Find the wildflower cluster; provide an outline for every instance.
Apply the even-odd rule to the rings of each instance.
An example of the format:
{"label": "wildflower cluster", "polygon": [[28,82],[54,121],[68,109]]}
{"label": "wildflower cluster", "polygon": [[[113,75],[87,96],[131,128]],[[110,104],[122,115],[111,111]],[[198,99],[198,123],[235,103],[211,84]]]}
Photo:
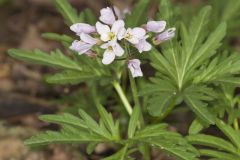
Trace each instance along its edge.
{"label": "wildflower cluster", "polygon": [[[118,8],[114,7],[112,8],[108,7],[104,8],[100,11],[100,16],[98,21],[94,27],[90,25],[85,23],[80,23],[74,24],[69,28],[73,31],[80,37],[80,40],[75,40],[69,48],[81,54],[85,54],[89,56],[97,56],[94,52],[94,47],[99,47],[104,50],[105,50],[102,56],[102,63],[106,65],[110,64],[118,57],[124,56],[126,48],[129,48],[130,45],[136,48],[140,53],[152,50],[152,45],[146,40],[152,37],[152,42],[154,45],[158,45],[162,42],[171,39],[175,34],[175,28],[171,28],[165,31],[166,25],[166,21],[148,21],[148,23],[143,25],[140,27],[130,28],[126,28],[124,20],[125,14],[128,13],[127,10],[121,12]],[[131,72],[133,77],[143,76],[140,66],[141,62],[137,59],[130,59],[128,56],[128,67]]]}

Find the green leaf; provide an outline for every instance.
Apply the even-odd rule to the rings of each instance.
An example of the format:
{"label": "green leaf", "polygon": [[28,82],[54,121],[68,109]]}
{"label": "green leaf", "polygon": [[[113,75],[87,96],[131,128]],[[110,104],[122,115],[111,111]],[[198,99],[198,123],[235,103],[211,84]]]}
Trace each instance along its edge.
{"label": "green leaf", "polygon": [[137,107],[134,107],[133,112],[130,118],[128,129],[128,137],[131,138],[134,136],[136,129],[138,124],[140,124],[139,121],[140,123],[139,119],[140,115],[140,110],[139,106],[135,106]]}
{"label": "green leaf", "polygon": [[70,45],[73,41],[73,38],[67,35],[63,35],[65,34],[61,35],[56,33],[44,33],[43,32],[42,37],[50,40],[58,41],[64,43],[66,43]]}
{"label": "green leaf", "polygon": [[134,7],[131,13],[131,15],[127,16],[126,21],[126,26],[131,27],[135,27],[143,24],[145,24],[143,23],[147,21],[147,18],[144,19],[144,17],[146,17],[147,10],[150,2],[150,0],[139,0],[137,4]]}
{"label": "green leaf", "polygon": [[178,158],[184,160],[197,160],[197,156],[199,155],[196,149],[190,144],[179,134],[175,132],[167,131],[167,125],[165,124],[158,124],[154,125],[151,125],[137,131],[135,135],[131,140],[135,141],[135,139],[138,143],[141,142],[146,143],[152,146],[157,147],[162,150],[173,155]]}
{"label": "green leaf", "polygon": [[69,25],[80,22],[80,19],[76,10],[76,9],[73,8],[67,0],[55,0],[53,1],[57,9],[62,15],[68,24],[71,24]]}
{"label": "green leaf", "polygon": [[206,34],[202,34],[205,32],[208,22],[210,12],[211,8],[210,6],[207,6],[202,9],[201,10],[197,16],[193,18],[193,19],[190,26],[189,33],[185,33],[187,32],[184,27],[184,25],[182,25],[181,31],[183,34],[182,33],[183,39],[184,49],[186,53],[182,54],[183,63],[182,64],[182,72],[181,79],[183,80],[189,63],[191,62],[190,60],[192,56],[201,44],[205,35]]}
{"label": "green leaf", "polygon": [[166,20],[166,21],[171,23],[172,22],[173,10],[172,6],[171,1],[167,0],[161,0],[160,4],[159,5],[159,13],[157,15],[157,19],[160,20]]}
{"label": "green leaf", "polygon": [[46,76],[46,80],[48,83],[57,84],[77,84],[88,81],[89,80],[95,80],[95,81],[99,79],[99,76],[97,74],[90,72],[84,72],[68,71],[63,71],[65,72],[58,73],[54,75],[48,75]]}
{"label": "green leaf", "polygon": [[205,128],[204,123],[203,125],[204,121],[203,123],[200,119],[195,119],[190,126],[189,131],[188,130],[189,134],[196,134],[200,132],[201,130]]}
{"label": "green leaf", "polygon": [[217,82],[226,83],[229,84],[240,85],[240,78],[238,77],[222,77],[224,78],[219,78],[214,81]]}
{"label": "green leaf", "polygon": [[194,97],[191,95],[185,95],[184,98],[185,101],[195,114],[200,118],[207,123],[212,124],[216,123],[215,122],[215,118],[207,108],[207,104]]}
{"label": "green leaf", "polygon": [[219,160],[238,160],[240,157],[235,155],[230,154],[223,152],[216,151],[212,150],[205,149],[201,149],[199,150],[201,155],[207,156],[210,157],[219,158]]}
{"label": "green leaf", "polygon": [[187,140],[192,144],[201,145],[214,148],[221,150],[226,151],[233,153],[237,153],[237,150],[232,144],[225,140],[224,139],[209,135],[199,134],[195,134],[197,135],[193,135],[187,136]]}
{"label": "green leaf", "polygon": [[87,150],[87,154],[89,154],[89,155],[93,153],[94,150],[98,143],[94,142],[90,143],[89,143],[86,150]]}
{"label": "green leaf", "polygon": [[155,137],[160,135],[162,131],[163,133],[164,131],[164,134],[167,129],[168,125],[163,123],[162,124],[150,125],[149,125],[146,127],[136,132],[136,136],[135,134],[134,138],[139,139],[149,137]]}
{"label": "green leaf", "polygon": [[197,52],[196,52],[194,57],[192,57],[191,62],[188,67],[188,69],[192,70],[193,69],[206,60],[216,53],[216,49],[220,46],[220,43],[225,36],[226,32],[226,27],[228,26],[224,22],[220,24],[216,29],[208,38],[204,44],[199,48]]}
{"label": "green leaf", "polygon": [[102,120],[103,120],[103,122],[110,132],[111,132],[112,136],[116,138],[116,140],[119,140],[120,139],[119,128],[119,124],[117,123],[115,124],[111,113],[108,113],[104,107],[103,107],[100,103],[97,107]]}
{"label": "green leaf", "polygon": [[232,0],[228,0],[226,5],[224,6],[224,10],[221,18],[222,18],[223,21],[227,21],[231,20],[237,16],[239,15],[240,3],[240,1]]}
{"label": "green leaf", "polygon": [[238,149],[240,149],[240,132],[239,130],[235,130],[230,126],[226,124],[222,121],[218,120],[217,123],[216,122],[218,128],[225,134]]}
{"label": "green leaf", "polygon": [[79,64],[68,57],[63,54],[60,50],[56,50],[55,52],[51,52],[51,54],[48,54],[42,51],[38,50],[33,51],[14,49],[10,49],[8,52],[10,56],[14,57],[14,58],[32,63],[50,66],[53,67],[55,67],[63,69],[68,69],[73,70],[80,71],[83,69],[78,65]]}
{"label": "green leaf", "polygon": [[91,129],[95,134],[99,134],[101,136],[105,137],[107,139],[112,139],[112,135],[109,132],[102,124],[103,124],[101,120],[100,119],[100,123],[98,126],[98,123],[84,111],[80,109],[79,112],[79,114],[84,121],[85,121],[86,125],[90,131]]}
{"label": "green leaf", "polygon": [[[185,143],[181,142],[182,144],[176,144],[179,142],[174,142],[176,143],[175,145],[173,141],[167,142],[165,138],[165,140],[157,138],[153,138],[144,140],[146,142],[150,143],[150,144],[159,148],[162,150],[167,152],[181,160],[198,160],[197,156],[198,157],[199,156],[196,150],[192,150],[192,148],[187,145],[189,144],[184,144]],[[189,149],[191,150],[188,150]]]}
{"label": "green leaf", "polygon": [[97,21],[97,19],[93,12],[89,9],[88,8],[84,10],[84,13],[86,22],[92,25],[95,25]]}
{"label": "green leaf", "polygon": [[83,128],[87,128],[87,127],[84,122],[84,121],[75,116],[74,116],[70,114],[66,113],[62,115],[44,115],[40,116],[40,119],[44,121],[55,123],[62,125],[71,125],[77,127]]}
{"label": "green leaf", "polygon": [[104,141],[104,139],[98,136],[89,134],[82,134],[84,133],[79,134],[78,132],[74,134],[73,133],[69,133],[48,131],[49,132],[39,134],[25,141],[25,144],[31,147],[40,146],[42,146],[53,143],[61,143],[68,144],[75,143],[75,144],[91,142],[96,142],[100,143],[100,142]]}
{"label": "green leaf", "polygon": [[125,159],[127,152],[128,146],[126,146],[119,151],[113,155],[109,157],[102,159],[103,160],[125,160]]}
{"label": "green leaf", "polygon": [[153,97],[149,99],[149,104],[147,109],[148,109],[149,114],[150,114],[155,117],[161,117],[165,115],[165,114],[168,110],[170,108],[175,105],[176,94],[165,92],[161,93],[159,93],[155,96],[153,96]]}

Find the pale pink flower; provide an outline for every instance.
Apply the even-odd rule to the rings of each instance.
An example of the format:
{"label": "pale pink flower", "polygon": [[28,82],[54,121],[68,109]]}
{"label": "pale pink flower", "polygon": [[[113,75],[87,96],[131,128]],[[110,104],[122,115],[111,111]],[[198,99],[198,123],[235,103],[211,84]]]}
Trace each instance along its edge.
{"label": "pale pink flower", "polygon": [[96,32],[96,31],[95,27],[85,23],[75,23],[77,24],[72,24],[74,25],[70,26],[70,29],[78,35],[80,36],[83,32],[84,33],[88,34]]}
{"label": "pale pink flower", "polygon": [[116,56],[120,57],[121,56],[124,54],[124,51],[122,47],[115,41],[109,41],[109,42],[102,45],[101,47],[102,49],[106,49],[103,55],[102,63],[106,65],[111,64],[114,60]]}
{"label": "pale pink flower", "polygon": [[167,30],[162,33],[161,33],[158,35],[154,37],[153,43],[156,45],[158,45],[163,42],[168,40],[172,39],[175,35],[176,28],[171,28]]}
{"label": "pale pink flower", "polygon": [[143,75],[142,71],[140,67],[141,63],[139,59],[131,59],[133,60],[129,60],[128,65],[128,67],[131,72],[133,78],[134,76],[134,78],[137,77],[142,77]]}
{"label": "pale pink flower", "polygon": [[125,24],[123,20],[119,20],[114,22],[111,28],[107,25],[105,25],[99,22],[96,23],[96,27],[97,31],[100,35],[102,37],[100,37],[102,41],[106,42],[111,41],[116,41],[118,38],[120,31],[124,28]]}
{"label": "pale pink flower", "polygon": [[124,28],[123,27],[121,31],[120,32],[118,37],[119,37],[118,39],[120,40],[124,38],[125,39],[131,43],[134,44],[138,44],[140,40],[144,38],[146,34],[146,32],[143,28],[138,27],[131,29],[132,28],[128,28],[127,30]]}
{"label": "pale pink flower", "polygon": [[166,24],[166,22],[164,21],[149,21],[146,26],[146,29],[151,32],[159,33],[165,30]]}
{"label": "pale pink flower", "polygon": [[116,20],[116,18],[112,9],[113,8],[108,7],[106,8],[101,9],[100,14],[101,14],[99,18],[100,20],[101,21],[106,24],[110,25],[114,25],[113,24]]}
{"label": "pale pink flower", "polygon": [[88,50],[89,52],[93,46],[98,43],[98,40],[94,38],[87,34],[83,33],[80,35],[81,41],[75,40],[70,47],[70,49],[75,51],[79,53],[80,54],[87,54]]}
{"label": "pale pink flower", "polygon": [[148,36],[145,36],[144,38],[140,40],[138,44],[135,45],[135,46],[138,50],[140,53],[148,51],[150,51],[152,48],[151,44],[148,42],[147,42],[146,38],[147,40]]}

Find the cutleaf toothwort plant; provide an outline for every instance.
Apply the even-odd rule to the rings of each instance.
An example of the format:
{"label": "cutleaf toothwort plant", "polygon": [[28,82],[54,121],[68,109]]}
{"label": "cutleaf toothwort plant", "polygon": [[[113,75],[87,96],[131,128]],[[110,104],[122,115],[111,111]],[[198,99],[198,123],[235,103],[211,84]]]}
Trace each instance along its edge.
{"label": "cutleaf toothwort plant", "polygon": [[[66,0],[54,0],[57,10],[62,14],[69,29],[75,33],[73,36],[50,33],[43,33],[44,38],[61,42],[71,54],[67,56],[60,50],[53,51],[49,54],[39,50],[31,51],[12,49],[8,51],[12,57],[30,62],[57,68],[59,72],[53,75],[46,75],[46,82],[54,84],[77,84],[84,83],[88,90],[76,92],[75,104],[80,112],[71,114],[67,113],[60,115],[46,115],[40,116],[41,120],[61,125],[61,131],[50,131],[37,135],[26,141],[29,146],[40,146],[55,143],[88,144],[86,150],[88,154],[92,154],[96,146],[101,143],[114,144],[116,151],[112,156],[103,159],[108,160],[117,160],[134,159],[133,153],[142,154],[143,159],[151,160],[151,149],[156,148],[181,160],[197,160],[203,156],[213,160],[235,160],[240,159],[240,132],[238,122],[240,116],[239,97],[234,94],[235,89],[240,83],[240,54],[228,50],[231,46],[221,44],[227,32],[232,33],[232,24],[231,20],[239,16],[240,2],[234,0],[222,1],[220,7],[217,0],[210,3],[215,7],[208,6],[204,7],[197,13],[186,14],[185,10],[187,6],[182,8],[171,4],[169,0],[159,0],[159,11],[150,21],[147,17],[148,6],[153,2],[149,0],[139,0],[131,10],[122,11],[113,5],[102,9],[98,19],[88,8],[79,14]],[[185,138],[176,132],[170,131],[164,120],[174,111],[180,115],[184,111],[176,110],[183,107],[187,111],[191,110],[196,116],[189,128],[189,134]],[[202,132],[211,125],[214,125],[225,135],[226,139],[211,135]],[[150,78],[142,70],[143,62],[154,76]],[[114,118],[105,108],[111,108],[115,114]],[[228,6],[222,14],[218,13],[222,6]],[[96,109],[99,116],[97,121],[91,116],[96,116]],[[202,146],[199,150],[193,145]]]}

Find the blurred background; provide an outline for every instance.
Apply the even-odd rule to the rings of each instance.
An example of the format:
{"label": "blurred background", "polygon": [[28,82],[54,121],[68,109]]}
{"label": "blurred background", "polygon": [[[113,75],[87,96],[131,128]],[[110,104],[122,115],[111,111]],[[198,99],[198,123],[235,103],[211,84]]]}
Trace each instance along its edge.
{"label": "blurred background", "polygon": [[[45,51],[49,51],[56,48],[63,48],[60,44],[42,38],[41,34],[45,32],[51,32],[72,34],[64,23],[63,19],[56,11],[50,0],[0,0],[0,160],[77,160],[98,159],[102,155],[109,155],[107,146],[99,146],[91,157],[87,157],[84,148],[74,147],[69,147],[61,145],[52,145],[40,151],[30,151],[23,143],[24,139],[28,138],[38,132],[47,128],[57,128],[57,126],[52,126],[38,120],[37,117],[41,114],[61,112],[71,105],[63,99],[71,97],[72,99],[76,98],[73,93],[76,91],[76,87],[62,86],[51,86],[43,82],[43,74],[54,72],[50,68],[44,67],[22,62],[9,57],[6,52],[10,48],[14,48],[33,49],[38,48]],[[70,0],[71,4],[80,11],[87,8],[93,9],[94,13],[99,14],[99,10],[110,3],[105,0]],[[121,8],[130,7],[134,0],[111,0],[111,2]],[[203,0],[175,0],[174,4],[179,5],[186,4],[194,6],[201,4]],[[233,46],[240,51],[239,39],[234,39]],[[187,129],[187,120],[181,119],[183,127],[182,132]],[[168,160],[160,155],[156,155],[156,160]]]}

